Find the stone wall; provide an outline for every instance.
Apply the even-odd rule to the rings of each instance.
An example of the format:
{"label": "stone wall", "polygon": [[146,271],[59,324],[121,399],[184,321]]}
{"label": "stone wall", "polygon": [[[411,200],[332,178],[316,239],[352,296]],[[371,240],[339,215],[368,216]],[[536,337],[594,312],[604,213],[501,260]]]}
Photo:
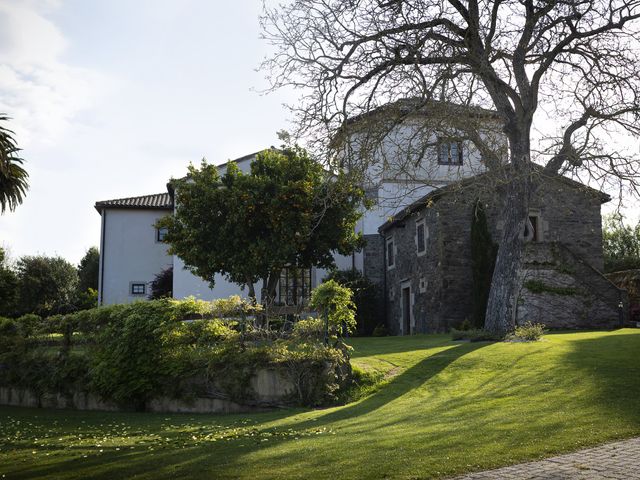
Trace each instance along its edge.
{"label": "stone wall", "polygon": [[378,234],[371,234],[369,235],[364,235],[365,243],[363,250],[363,275],[382,289],[384,286],[384,238]]}
{"label": "stone wall", "polygon": [[565,245],[555,243],[535,244],[527,244],[524,254],[525,258],[519,276],[521,286],[516,311],[516,323],[521,324],[527,321],[545,324],[549,328],[565,328],[569,329],[588,328],[614,328],[622,326],[628,317],[628,296],[626,291],[619,289],[599,272],[573,253]]}
{"label": "stone wall", "polygon": [[[460,325],[467,318],[471,320],[472,308],[471,226],[473,210],[476,200],[480,200],[485,208],[488,226],[495,243],[499,243],[502,232],[501,205],[496,201],[498,197],[479,184],[469,184],[463,190],[427,199],[424,207],[419,208],[383,232],[385,238],[393,238],[396,246],[396,265],[386,271],[387,307],[387,320],[390,330],[397,334],[405,334],[402,324],[402,288],[411,287],[413,323],[412,333],[441,332]],[[531,200],[530,212],[539,218],[539,243],[561,243],[579,259],[588,259],[588,269],[577,269],[578,282],[594,283],[601,287],[603,258],[600,207],[603,197],[598,193],[561,180],[550,179],[539,187]],[[606,308],[589,310],[586,315],[595,315],[592,326],[611,325],[603,319],[613,304],[617,313],[618,303],[609,283],[607,289]],[[418,257],[416,249],[416,222],[422,218],[430,231],[426,254]],[[571,323],[566,318],[561,323],[567,327],[588,326],[589,321]]]}
{"label": "stone wall", "polygon": [[[187,399],[179,399],[167,397],[154,398],[145,404],[145,410],[150,412],[185,413],[234,413],[264,411],[271,407],[284,405],[286,401],[294,392],[294,386],[290,381],[282,377],[276,370],[268,369],[263,369],[258,371],[251,380],[251,387],[256,396],[256,400],[250,405],[237,403],[224,398],[204,397],[199,397]],[[11,387],[0,387],[0,405],[44,408],[109,411],[118,411],[119,407],[112,402],[105,401],[92,393],[76,392],[71,395],[64,395],[60,393],[47,393],[38,395],[29,389]]]}
{"label": "stone wall", "polygon": [[358,315],[358,334],[365,335],[370,335],[375,327],[385,324],[385,264],[384,237],[378,234],[372,234],[368,235],[364,235],[365,243],[363,250],[363,276],[375,286],[375,292],[371,297],[372,305],[367,305],[365,315]]}
{"label": "stone wall", "polygon": [[[452,247],[441,240],[438,212],[434,209],[426,209],[419,214],[407,218],[401,227],[395,228],[387,234],[386,238],[393,238],[395,249],[395,264],[393,268],[386,268],[387,286],[387,317],[389,330],[395,334],[407,334],[401,323],[402,317],[402,288],[410,288],[412,304],[412,324],[411,333],[431,333],[448,329],[447,314],[447,293],[441,271],[440,258]],[[415,234],[416,230],[416,221],[424,218],[428,233],[426,240],[426,252],[418,257]]]}

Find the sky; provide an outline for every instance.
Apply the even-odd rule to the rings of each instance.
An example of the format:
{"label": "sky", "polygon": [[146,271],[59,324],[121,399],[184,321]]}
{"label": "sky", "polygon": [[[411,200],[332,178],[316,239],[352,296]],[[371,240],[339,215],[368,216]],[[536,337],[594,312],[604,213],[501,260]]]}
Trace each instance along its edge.
{"label": "sky", "polygon": [[285,91],[263,96],[260,92],[267,86],[262,73],[256,70],[269,48],[259,37],[260,0],[242,0],[231,2],[184,0],[177,1],[147,0],[0,0],[0,111],[8,114],[29,173],[30,186],[25,202],[14,211],[0,216],[0,245],[8,249],[12,258],[32,254],[59,255],[76,264],[88,248],[100,244],[100,216],[93,206],[99,200],[164,192],[169,178],[182,176],[190,162],[199,163],[202,156],[215,165],[279,143],[275,132],[289,126],[283,103],[292,101]]}
{"label": "sky", "polygon": [[[13,128],[30,176],[30,189],[22,206],[0,216],[0,245],[8,250],[13,259],[27,254],[59,255],[77,264],[88,248],[100,244],[100,216],[94,208],[95,201],[164,192],[169,178],[183,176],[189,163],[205,158],[216,165],[279,143],[275,132],[289,128],[287,111],[281,104],[294,102],[294,92],[259,93],[267,86],[262,72],[255,71],[270,48],[260,37],[259,18],[262,0],[213,1],[209,0],[0,0],[0,111],[12,117],[9,127]],[[636,203],[626,214],[636,222],[640,211]]]}

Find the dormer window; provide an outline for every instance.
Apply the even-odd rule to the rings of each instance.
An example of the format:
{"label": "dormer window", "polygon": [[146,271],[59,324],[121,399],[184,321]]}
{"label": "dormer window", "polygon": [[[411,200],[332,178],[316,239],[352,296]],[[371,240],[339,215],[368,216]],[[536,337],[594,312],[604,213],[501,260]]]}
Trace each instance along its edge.
{"label": "dormer window", "polygon": [[463,161],[463,148],[462,141],[448,138],[438,138],[438,163],[442,165],[462,165]]}

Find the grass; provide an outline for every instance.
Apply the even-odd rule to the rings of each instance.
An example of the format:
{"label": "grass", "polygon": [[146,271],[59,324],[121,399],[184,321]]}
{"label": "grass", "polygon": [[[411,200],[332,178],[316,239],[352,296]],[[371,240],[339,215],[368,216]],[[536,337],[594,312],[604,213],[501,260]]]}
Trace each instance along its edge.
{"label": "grass", "polygon": [[640,331],[628,329],[611,332],[553,333],[534,343],[453,343],[446,335],[352,339],[354,361],[361,369],[383,373],[385,381],[372,395],[346,406],[314,411],[289,410],[247,415],[203,415],[83,412],[40,410],[0,407],[0,478],[47,478],[65,479],[96,478],[305,478],[432,478],[515,463],[640,434]]}

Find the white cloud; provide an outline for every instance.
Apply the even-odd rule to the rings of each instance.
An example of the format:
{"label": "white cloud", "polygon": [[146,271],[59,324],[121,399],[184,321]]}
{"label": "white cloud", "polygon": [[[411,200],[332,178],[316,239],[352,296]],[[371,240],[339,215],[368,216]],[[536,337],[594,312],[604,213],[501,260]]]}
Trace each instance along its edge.
{"label": "white cloud", "polygon": [[63,61],[67,41],[57,26],[45,17],[45,13],[56,7],[58,2],[0,2],[0,111],[13,117],[11,128],[15,130],[19,144],[25,149],[37,144],[54,144],[81,111],[92,106],[108,88],[112,80],[94,70],[69,65]]}

